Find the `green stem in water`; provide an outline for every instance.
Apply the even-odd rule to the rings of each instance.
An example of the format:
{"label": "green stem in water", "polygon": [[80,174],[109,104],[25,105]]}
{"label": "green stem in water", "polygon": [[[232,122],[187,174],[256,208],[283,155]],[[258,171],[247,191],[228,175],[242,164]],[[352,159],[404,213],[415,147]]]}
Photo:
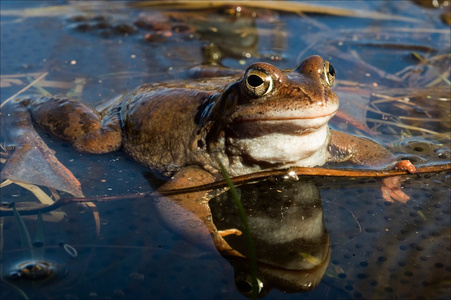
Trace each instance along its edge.
{"label": "green stem in water", "polygon": [[251,280],[252,290],[251,299],[258,299],[259,288],[259,284],[257,278],[257,272],[256,255],[255,248],[248,221],[246,213],[243,205],[234,184],[228,174],[222,163],[219,161],[221,172],[223,176],[226,183],[230,189],[229,191],[232,197],[239,212],[240,218],[243,224],[244,230],[244,234],[246,235],[247,239],[249,255],[248,260],[249,258]]}

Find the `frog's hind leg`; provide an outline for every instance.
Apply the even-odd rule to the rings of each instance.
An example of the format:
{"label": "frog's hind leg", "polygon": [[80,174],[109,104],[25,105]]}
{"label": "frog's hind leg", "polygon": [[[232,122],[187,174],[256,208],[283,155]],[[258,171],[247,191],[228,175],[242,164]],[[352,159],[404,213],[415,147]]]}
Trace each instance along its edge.
{"label": "frog's hind leg", "polygon": [[78,197],[82,196],[80,184],[71,172],[63,165],[58,160],[34,129],[34,124],[49,133],[70,143],[79,151],[94,153],[105,153],[119,149],[121,145],[121,130],[116,111],[103,116],[86,105],[71,99],[46,96],[29,96],[7,103],[1,110],[1,123],[2,137],[6,145],[15,148],[1,172],[2,180],[6,179],[51,187],[70,193]]}
{"label": "frog's hind leg", "polygon": [[102,115],[90,107],[78,101],[66,98],[58,98],[45,96],[41,96],[30,100],[28,107],[35,124],[52,135],[71,143],[75,149],[82,152],[95,153],[99,154],[111,152],[119,149],[122,141],[122,134],[118,116],[117,110],[113,109],[108,112],[107,115]]}

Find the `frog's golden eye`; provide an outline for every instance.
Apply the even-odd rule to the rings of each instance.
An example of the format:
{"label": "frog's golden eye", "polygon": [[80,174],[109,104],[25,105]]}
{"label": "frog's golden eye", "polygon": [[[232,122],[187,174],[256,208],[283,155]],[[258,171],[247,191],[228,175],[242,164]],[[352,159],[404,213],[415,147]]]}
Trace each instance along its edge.
{"label": "frog's golden eye", "polygon": [[324,63],[323,74],[324,80],[327,84],[328,86],[332,86],[333,82],[334,84],[335,76],[335,70],[333,66],[329,62],[325,60]]}
{"label": "frog's golden eye", "polygon": [[245,79],[245,85],[247,90],[252,97],[260,97],[270,92],[273,88],[273,80],[271,76],[262,71],[258,69],[250,69],[247,73]]}

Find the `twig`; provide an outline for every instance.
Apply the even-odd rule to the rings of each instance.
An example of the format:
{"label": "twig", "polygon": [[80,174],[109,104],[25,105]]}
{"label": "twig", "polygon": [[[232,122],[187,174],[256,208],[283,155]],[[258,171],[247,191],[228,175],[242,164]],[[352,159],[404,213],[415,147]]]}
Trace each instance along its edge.
{"label": "twig", "polygon": [[[335,169],[319,168],[295,167],[288,169],[265,171],[252,174],[239,176],[232,178],[234,185],[240,185],[252,181],[260,180],[272,176],[283,176],[288,175],[309,176],[346,177],[385,177],[411,174],[406,171],[396,170],[355,170]],[[48,212],[70,203],[99,202],[107,202],[121,200],[133,200],[150,197],[161,197],[209,190],[226,187],[227,183],[223,180],[212,183],[188,188],[160,191],[112,196],[99,196],[80,198],[62,198],[56,201],[51,205],[36,209],[26,210],[19,210],[20,215],[32,215]],[[418,167],[417,166],[415,174],[420,173],[430,173],[451,170],[451,163],[448,164]],[[0,208],[0,217],[9,216],[13,215],[12,210],[8,208]]]}

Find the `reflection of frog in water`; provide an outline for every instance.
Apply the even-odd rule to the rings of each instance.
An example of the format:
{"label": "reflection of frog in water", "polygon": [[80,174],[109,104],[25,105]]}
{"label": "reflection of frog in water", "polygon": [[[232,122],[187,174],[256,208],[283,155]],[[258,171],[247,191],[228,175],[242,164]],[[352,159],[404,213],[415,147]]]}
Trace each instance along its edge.
{"label": "reflection of frog in water", "polygon": [[249,251],[248,236],[239,212],[236,207],[231,193],[227,192],[202,190],[189,193],[176,194],[157,198],[152,202],[158,212],[158,217],[168,228],[196,246],[209,250],[215,248],[233,266],[235,273],[235,282],[237,290],[244,295],[252,296],[252,269],[249,257],[255,257],[258,296],[262,297],[274,289],[289,293],[305,292],[313,290],[321,281],[329,264],[331,249],[330,239],[324,221],[322,200],[316,183],[310,179],[285,176],[272,176],[263,180],[237,186],[236,191],[241,200],[256,254]]}
{"label": "reflection of frog in water", "polygon": [[[2,123],[12,126],[23,126],[32,121],[47,132],[70,143],[79,151],[91,153],[107,153],[121,148],[133,158],[142,164],[167,175],[177,174],[180,185],[194,185],[183,180],[206,176],[210,182],[221,178],[218,161],[222,162],[228,173],[234,176],[246,174],[266,169],[277,169],[295,166],[320,166],[328,162],[349,162],[367,166],[384,167],[395,162],[393,155],[383,147],[372,141],[329,129],[327,123],[338,109],[338,97],[329,89],[334,80],[334,68],[319,56],[311,56],[302,61],[295,69],[282,71],[267,63],[255,63],[248,68],[240,79],[216,78],[198,81],[146,84],[123,96],[106,110],[99,113],[79,102],[65,98],[58,98],[45,96],[24,98],[15,102],[12,108],[2,114]],[[384,196],[387,200],[398,197],[405,200],[407,196],[396,186],[392,185],[393,192]],[[27,143],[22,131],[13,136],[18,147]],[[7,178],[14,166],[10,164],[4,168],[2,175]]]}
{"label": "reflection of frog in water", "polygon": [[[328,266],[331,253],[330,239],[324,222],[322,202],[319,189],[314,182],[289,178],[269,180],[237,187],[246,213],[256,253],[258,288],[260,298],[275,288],[288,293],[311,291],[320,283]],[[239,235],[233,234],[224,237],[224,241],[246,258],[226,253],[222,253],[227,260],[233,265],[235,272],[235,281],[237,289],[245,295],[250,296],[252,290],[250,265],[248,260],[249,254],[246,234]],[[236,208],[228,192],[209,201],[213,219],[218,230],[225,230],[235,228],[244,232],[243,226]]]}

